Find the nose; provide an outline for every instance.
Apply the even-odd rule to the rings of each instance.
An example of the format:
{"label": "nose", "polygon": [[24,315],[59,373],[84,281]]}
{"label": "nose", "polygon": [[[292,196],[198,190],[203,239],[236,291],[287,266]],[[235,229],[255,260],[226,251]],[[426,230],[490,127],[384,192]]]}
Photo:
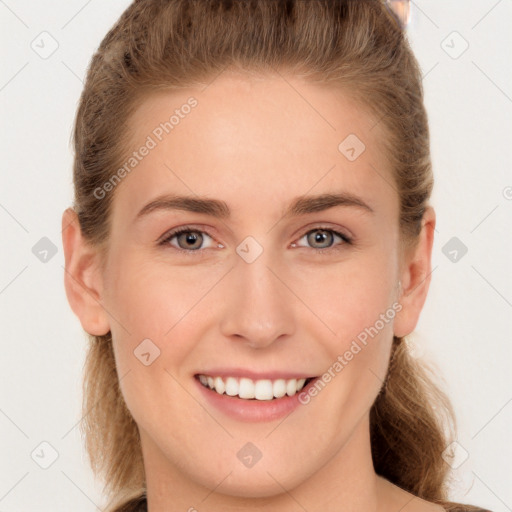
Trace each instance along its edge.
{"label": "nose", "polygon": [[252,348],[263,348],[267,347],[279,339],[293,334],[295,328],[293,308],[293,293],[283,284],[287,282],[285,272],[279,271],[279,266],[268,257],[265,252],[255,261],[248,263],[240,258],[236,263],[224,284],[227,288],[220,328],[223,335],[234,340],[242,341]]}

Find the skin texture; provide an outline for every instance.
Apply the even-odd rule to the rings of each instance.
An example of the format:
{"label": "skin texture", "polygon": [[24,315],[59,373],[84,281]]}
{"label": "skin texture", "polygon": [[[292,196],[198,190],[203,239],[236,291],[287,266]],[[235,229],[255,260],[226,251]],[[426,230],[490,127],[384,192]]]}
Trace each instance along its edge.
{"label": "skin texture", "polygon": [[[367,112],[338,91],[279,74],[256,78],[225,72],[206,87],[159,93],[146,98],[132,118],[133,150],[139,148],[156,127],[194,95],[198,103],[116,187],[111,219],[111,235],[103,267],[97,250],[83,241],[74,212],[70,208],[63,214],[63,239],[66,263],[65,285],[69,301],[87,333],[99,335],[111,331],[123,395],[140,431],[147,479],[149,511],[154,512],[195,509],[213,511],[239,510],[318,511],[438,511],[442,509],[413,496],[374,474],[369,437],[369,411],[386,374],[393,334],[403,337],[414,329],[427,294],[435,214],[429,207],[417,246],[405,251],[400,244],[398,198],[382,147],[380,126]],[[283,420],[253,423],[238,421],[221,413],[203,398],[193,376],[215,367],[235,367],[261,371],[294,371],[320,376],[348,349],[354,338],[396,303],[402,308],[310,403],[299,407]],[[167,193],[209,197],[227,202],[232,217],[225,219],[184,211],[155,211],[135,222],[136,213],[154,198]],[[359,197],[373,208],[373,214],[351,205],[287,218],[282,216],[292,200],[300,196],[344,191]],[[173,228],[187,225],[204,233],[200,254],[185,254],[186,241],[157,242]],[[134,350],[147,337],[160,349],[160,356],[147,367],[134,356]],[[323,226],[353,236],[353,245],[335,237],[324,244],[304,235]],[[352,162],[337,147],[350,134],[356,134],[367,149]],[[242,465],[236,454],[248,441],[257,446],[263,458],[250,469]],[[264,250],[256,260],[248,264],[235,250],[250,235]]]}

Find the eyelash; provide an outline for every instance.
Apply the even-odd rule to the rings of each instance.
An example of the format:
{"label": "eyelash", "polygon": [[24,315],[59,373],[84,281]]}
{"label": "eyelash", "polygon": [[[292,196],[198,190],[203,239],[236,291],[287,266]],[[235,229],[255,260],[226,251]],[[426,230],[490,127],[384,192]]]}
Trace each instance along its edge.
{"label": "eyelash", "polygon": [[[333,245],[323,249],[315,248],[311,247],[310,249],[319,254],[339,250],[345,245],[353,245],[353,239],[347,235],[327,227],[318,226],[305,232],[299,239],[299,240],[310,233],[316,231],[325,231],[337,236],[343,240],[343,242],[337,245]],[[188,233],[192,232],[196,233],[205,234],[214,239],[208,232],[200,229],[189,226],[182,226],[184,227],[177,228],[166,234],[162,240],[157,244],[161,246],[168,245],[171,239],[183,233]],[[199,249],[191,250],[173,247],[172,248],[191,256],[197,257],[203,256],[204,250]]]}

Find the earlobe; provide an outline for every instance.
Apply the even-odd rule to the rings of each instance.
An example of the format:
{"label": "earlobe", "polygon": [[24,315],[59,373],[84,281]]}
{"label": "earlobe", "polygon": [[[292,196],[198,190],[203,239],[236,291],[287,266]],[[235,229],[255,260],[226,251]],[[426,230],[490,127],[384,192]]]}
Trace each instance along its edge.
{"label": "earlobe", "polygon": [[394,336],[403,337],[412,332],[416,326],[427,296],[431,278],[431,259],[435,226],[435,213],[432,207],[427,207],[423,216],[421,232],[417,244],[405,254],[400,276],[400,285],[398,301],[402,307],[400,311],[395,317],[394,328]]}
{"label": "earlobe", "polygon": [[88,333],[96,336],[107,334],[110,329],[108,316],[102,304],[102,277],[99,265],[99,253],[96,249],[86,242],[82,235],[76,212],[71,208],[67,208],[64,212],[62,218],[62,238],[65,261],[64,284],[68,301],[74,313],[79,317],[82,327]]}

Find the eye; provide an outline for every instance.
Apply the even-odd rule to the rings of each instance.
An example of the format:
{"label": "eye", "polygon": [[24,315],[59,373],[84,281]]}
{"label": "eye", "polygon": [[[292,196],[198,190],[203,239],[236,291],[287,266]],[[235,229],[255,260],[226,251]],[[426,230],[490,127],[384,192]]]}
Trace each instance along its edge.
{"label": "eye", "polygon": [[[201,230],[189,227],[181,227],[173,230],[165,235],[163,240],[158,243],[161,245],[165,245],[169,244],[177,249],[192,252],[198,252],[199,249],[211,248],[216,246],[219,247],[223,247],[220,243],[215,244],[213,243],[213,238],[205,232]],[[208,238],[210,241],[210,245],[205,247],[203,244]]]}
{"label": "eye", "polygon": [[[324,250],[335,249],[340,245],[351,244],[352,241],[350,237],[344,234],[334,230],[326,228],[320,228],[320,227],[309,231],[299,239],[299,243],[292,244],[293,247],[301,246],[304,247],[304,245],[300,245],[300,242],[305,239],[312,249],[321,252],[326,252]],[[337,238],[339,243],[334,246]]]}
{"label": "eye", "polygon": [[[203,230],[188,226],[185,226],[170,230],[158,244],[163,246],[170,245],[174,248],[190,254],[196,253],[200,254],[202,249],[215,248],[213,247],[222,248],[225,246],[217,242],[207,233]],[[320,227],[309,231],[302,236],[297,243],[290,244],[293,247],[307,247],[309,246],[301,243],[304,239],[312,250],[324,253],[329,250],[335,250],[346,244],[352,244],[352,239],[347,235],[329,228]],[[209,245],[205,246],[205,242],[209,241]]]}

